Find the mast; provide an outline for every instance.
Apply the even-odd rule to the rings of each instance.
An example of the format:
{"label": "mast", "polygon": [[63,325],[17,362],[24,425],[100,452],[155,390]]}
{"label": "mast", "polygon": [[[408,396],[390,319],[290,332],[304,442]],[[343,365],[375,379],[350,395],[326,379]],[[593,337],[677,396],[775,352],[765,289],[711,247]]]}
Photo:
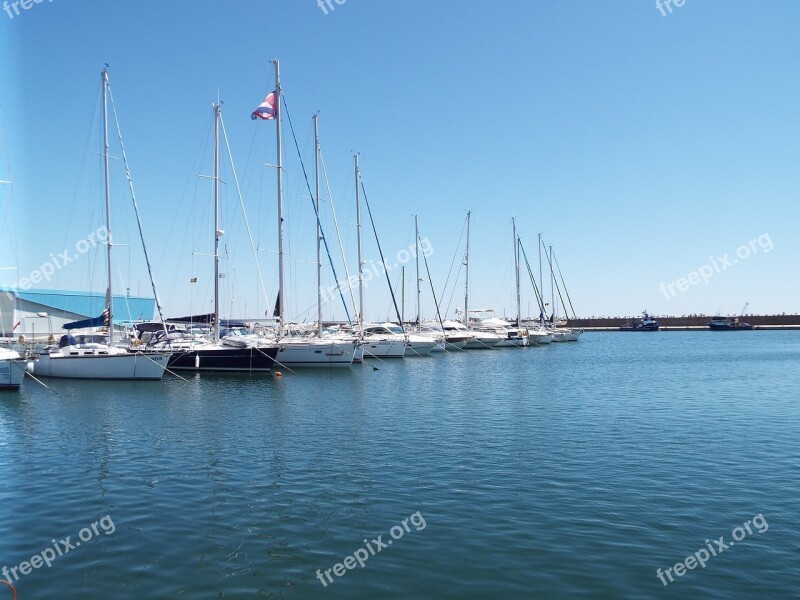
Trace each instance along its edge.
{"label": "mast", "polygon": [[220,158],[219,154],[220,134],[219,128],[220,116],[220,106],[218,102],[213,105],[215,116],[215,139],[214,162],[214,276],[214,314],[213,337],[214,343],[218,343],[220,338],[220,325],[219,320],[220,312],[219,308],[220,302],[220,297],[219,282],[220,278],[219,263],[219,241],[222,234],[219,224],[219,170]]}
{"label": "mast", "polygon": [[363,336],[364,312],[363,266],[362,249],[362,230],[360,214],[360,203],[359,184],[360,180],[359,157],[357,153],[354,158],[355,162],[356,207],[358,263],[359,299],[359,310],[358,317],[359,331]]}
{"label": "mast", "polygon": [[538,235],[539,245],[538,243],[539,266],[539,275],[540,283],[539,288],[542,295],[542,310],[540,320],[540,324],[543,324],[543,321],[546,316],[544,310],[543,285],[542,264],[542,236],[541,231]]}
{"label": "mast", "polygon": [[401,325],[403,325],[405,321],[405,266],[401,266]]}
{"label": "mast", "polygon": [[515,218],[512,218],[512,225],[514,241],[515,279],[516,277],[516,302],[517,316],[516,321],[518,329],[521,326],[521,306],[520,283],[519,245],[516,231]]}
{"label": "mast", "polygon": [[282,89],[280,81],[280,61],[276,59],[274,62],[275,67],[276,87],[276,120],[277,166],[278,242],[279,272],[279,289],[278,300],[279,322],[279,336],[282,336],[285,324],[284,307],[284,261],[283,238],[283,178],[282,155],[282,140],[281,133],[282,111],[281,106]]}
{"label": "mast", "polygon": [[419,253],[420,249],[419,244],[418,215],[414,215],[415,221],[415,244],[416,266],[416,284],[417,306],[417,332],[421,331],[421,320],[420,287],[419,264]]}
{"label": "mast", "polygon": [[465,279],[465,307],[464,305],[465,320],[464,325],[469,329],[469,310],[468,306],[469,302],[469,258],[470,236],[470,229],[471,211],[467,211],[467,237],[465,259],[464,263],[466,268],[465,270],[466,274]]}
{"label": "mast", "polygon": [[315,169],[317,228],[317,275],[318,283],[317,287],[318,293],[318,316],[317,333],[321,338],[322,332],[322,273],[321,250],[321,243],[322,235],[319,217],[320,211],[320,176],[319,169],[320,149],[318,125],[318,116],[316,113],[313,117],[314,124],[315,144]]}
{"label": "mast", "polygon": [[557,324],[556,308],[555,299],[555,280],[552,263],[552,245],[549,245],[549,259],[551,270],[551,288],[552,316],[553,314],[552,323],[553,327],[555,328]]}
{"label": "mast", "polygon": [[104,161],[105,197],[106,219],[107,251],[107,272],[108,282],[107,293],[108,327],[109,345],[112,346],[114,341],[113,317],[112,264],[111,210],[110,197],[110,183],[109,150],[108,125],[108,112],[107,101],[109,82],[107,69],[104,69],[101,74],[103,89],[103,113]]}

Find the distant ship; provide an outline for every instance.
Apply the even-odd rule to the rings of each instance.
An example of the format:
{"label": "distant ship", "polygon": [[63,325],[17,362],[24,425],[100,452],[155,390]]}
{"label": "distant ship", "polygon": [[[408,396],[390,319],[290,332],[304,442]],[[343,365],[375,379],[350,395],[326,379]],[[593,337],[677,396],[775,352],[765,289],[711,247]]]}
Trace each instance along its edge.
{"label": "distant ship", "polygon": [[639,331],[643,332],[658,331],[661,325],[654,317],[648,314],[646,310],[642,314],[642,319],[636,319],[619,328],[620,331]]}
{"label": "distant ship", "polygon": [[716,331],[754,330],[753,326],[744,322],[740,322],[738,317],[731,317],[713,316],[708,325],[711,330]]}

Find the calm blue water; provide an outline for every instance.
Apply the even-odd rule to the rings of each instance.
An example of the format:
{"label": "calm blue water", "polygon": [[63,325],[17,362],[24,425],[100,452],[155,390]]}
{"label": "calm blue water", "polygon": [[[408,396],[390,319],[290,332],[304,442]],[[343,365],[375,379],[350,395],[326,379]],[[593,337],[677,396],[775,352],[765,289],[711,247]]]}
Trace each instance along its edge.
{"label": "calm blue water", "polygon": [[[0,395],[0,566],[14,567],[53,544],[110,515],[115,533],[98,535],[17,582],[19,599],[264,598],[800,598],[800,332],[663,332],[655,334],[586,333],[579,343],[540,348],[485,351],[364,365],[343,373],[307,372],[282,377],[207,377],[142,384],[85,383],[50,380],[57,396],[27,380],[23,393]],[[769,529],[753,533],[665,587],[656,575],[722,536],[728,545],[733,529],[761,514]],[[381,534],[385,544],[392,528],[419,511],[400,539],[324,587],[316,577]],[[11,596],[1,587],[0,600]]]}

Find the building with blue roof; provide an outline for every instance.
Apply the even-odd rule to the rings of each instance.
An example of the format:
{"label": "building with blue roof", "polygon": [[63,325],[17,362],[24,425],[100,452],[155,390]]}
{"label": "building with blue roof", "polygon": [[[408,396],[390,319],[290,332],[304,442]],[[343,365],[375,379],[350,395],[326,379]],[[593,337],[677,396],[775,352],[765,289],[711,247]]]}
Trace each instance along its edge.
{"label": "building with blue roof", "polygon": [[[35,337],[63,334],[63,324],[101,316],[106,307],[105,294],[87,292],[56,290],[22,290],[10,288],[0,288],[0,337],[15,337],[22,334]],[[151,321],[155,311],[155,302],[153,298],[114,295],[112,304],[115,324],[127,321]]]}

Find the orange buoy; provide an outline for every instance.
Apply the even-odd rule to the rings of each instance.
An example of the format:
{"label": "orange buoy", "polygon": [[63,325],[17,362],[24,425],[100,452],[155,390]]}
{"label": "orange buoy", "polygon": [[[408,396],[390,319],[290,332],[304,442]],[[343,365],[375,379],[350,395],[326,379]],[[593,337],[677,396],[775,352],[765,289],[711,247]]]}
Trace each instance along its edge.
{"label": "orange buoy", "polygon": [[276,371],[275,374],[276,377],[282,377],[282,372],[278,371]]}

